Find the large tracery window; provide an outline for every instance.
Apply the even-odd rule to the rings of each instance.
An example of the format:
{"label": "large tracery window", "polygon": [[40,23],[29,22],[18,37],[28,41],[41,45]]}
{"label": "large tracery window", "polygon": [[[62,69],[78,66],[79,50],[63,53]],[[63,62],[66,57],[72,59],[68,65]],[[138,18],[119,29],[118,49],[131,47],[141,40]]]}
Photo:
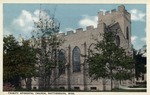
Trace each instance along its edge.
{"label": "large tracery window", "polygon": [[71,54],[73,54],[72,58],[73,66],[73,72],[80,72],[80,50],[77,46],[73,49],[73,53]]}
{"label": "large tracery window", "polygon": [[59,63],[59,74],[64,74],[65,72],[65,64],[66,64],[65,51],[64,50],[60,50],[59,53],[58,57],[59,61],[58,65]]}
{"label": "large tracery window", "polygon": [[127,26],[126,31],[126,37],[128,41],[129,39],[129,30]]}

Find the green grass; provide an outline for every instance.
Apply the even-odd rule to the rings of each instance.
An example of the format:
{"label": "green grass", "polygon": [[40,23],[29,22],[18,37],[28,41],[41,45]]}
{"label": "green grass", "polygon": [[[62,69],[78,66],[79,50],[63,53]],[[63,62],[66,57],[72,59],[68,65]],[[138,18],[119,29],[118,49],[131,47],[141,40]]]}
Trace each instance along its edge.
{"label": "green grass", "polygon": [[118,89],[114,89],[111,91],[100,91],[92,90],[94,91],[89,90],[85,91],[81,90],[73,90],[59,89],[38,89],[34,90],[24,89],[19,88],[14,91],[26,91],[39,92],[39,91],[44,92],[146,92],[146,90],[130,90]]}
{"label": "green grass", "polygon": [[118,89],[113,89],[112,92],[146,92],[146,90],[130,90]]}

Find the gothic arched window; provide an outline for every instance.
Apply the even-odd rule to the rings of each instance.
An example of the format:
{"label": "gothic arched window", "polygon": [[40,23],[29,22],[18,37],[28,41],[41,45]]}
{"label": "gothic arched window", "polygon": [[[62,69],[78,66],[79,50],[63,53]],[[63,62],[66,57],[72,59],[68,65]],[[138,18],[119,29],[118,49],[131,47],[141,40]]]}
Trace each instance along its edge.
{"label": "gothic arched window", "polygon": [[76,46],[73,50],[72,55],[73,53],[72,57],[73,67],[73,72],[79,72],[80,70],[80,49]]}
{"label": "gothic arched window", "polygon": [[120,37],[118,35],[116,38],[116,45],[119,46],[120,46]]}
{"label": "gothic arched window", "polygon": [[59,52],[58,58],[59,60],[58,59],[59,68],[59,72],[60,74],[64,74],[65,72],[65,67],[66,61],[65,54],[65,50],[61,49]]}
{"label": "gothic arched window", "polygon": [[128,41],[129,39],[129,30],[127,26],[126,31],[126,37]]}

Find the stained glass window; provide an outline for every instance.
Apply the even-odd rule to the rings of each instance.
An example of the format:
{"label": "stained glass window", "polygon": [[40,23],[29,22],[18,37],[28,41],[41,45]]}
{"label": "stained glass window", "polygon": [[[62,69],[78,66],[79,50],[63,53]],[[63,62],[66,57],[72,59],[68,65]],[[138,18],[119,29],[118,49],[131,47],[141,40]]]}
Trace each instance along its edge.
{"label": "stained glass window", "polygon": [[73,72],[79,72],[80,70],[80,49],[77,47],[76,46],[73,50],[73,54],[72,58],[73,64]]}
{"label": "stained glass window", "polygon": [[59,53],[59,57],[58,55],[59,63],[58,61],[59,67],[59,72],[60,74],[64,74],[65,72],[65,64],[66,64],[65,51],[64,50],[60,50]]}

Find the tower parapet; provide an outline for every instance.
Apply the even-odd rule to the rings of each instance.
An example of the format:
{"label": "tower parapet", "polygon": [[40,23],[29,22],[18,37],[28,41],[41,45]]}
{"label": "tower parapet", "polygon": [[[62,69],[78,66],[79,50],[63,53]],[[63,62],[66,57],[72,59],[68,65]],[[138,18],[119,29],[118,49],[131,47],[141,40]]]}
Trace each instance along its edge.
{"label": "tower parapet", "polygon": [[90,25],[92,26],[88,26],[87,25],[86,30],[90,30],[94,29],[94,26]]}
{"label": "tower parapet", "polygon": [[105,14],[105,15],[109,15],[110,13],[110,11],[106,11]]}
{"label": "tower parapet", "polygon": [[77,28],[75,31],[75,32],[71,30],[72,31],[67,31],[67,34],[65,35],[65,33],[59,33],[59,36],[63,36],[68,36],[80,33],[84,33],[86,31],[91,31],[91,33],[94,29],[94,26],[92,24],[91,26],[87,26],[85,31],[83,28]]}
{"label": "tower parapet", "polygon": [[83,32],[83,28],[78,28],[77,30],[76,28],[76,33]]}
{"label": "tower parapet", "polygon": [[119,7],[118,5],[118,11],[122,12],[125,11],[126,11],[126,10],[124,5],[120,5]]}
{"label": "tower parapet", "polygon": [[111,12],[112,13],[116,12],[116,9],[112,9]]}
{"label": "tower parapet", "polygon": [[74,34],[73,31],[67,31],[67,35]]}
{"label": "tower parapet", "polygon": [[118,7],[117,11],[116,9],[113,9],[110,11],[103,12],[103,11],[98,12],[98,17],[99,17],[107,15],[112,15],[114,13],[123,12],[127,12],[124,5],[118,6]]}
{"label": "tower parapet", "polygon": [[59,33],[58,35],[62,37],[65,36],[65,33]]}

